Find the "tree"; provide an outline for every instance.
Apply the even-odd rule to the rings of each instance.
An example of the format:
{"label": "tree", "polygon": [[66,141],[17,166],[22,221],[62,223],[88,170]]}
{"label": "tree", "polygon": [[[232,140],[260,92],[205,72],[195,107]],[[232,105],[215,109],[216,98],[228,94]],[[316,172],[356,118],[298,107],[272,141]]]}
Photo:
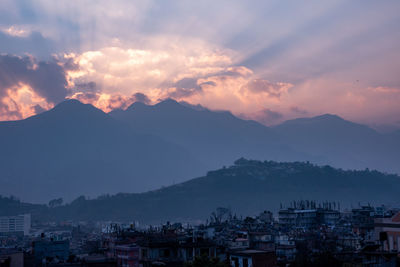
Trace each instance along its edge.
{"label": "tree", "polygon": [[49,202],[48,204],[50,208],[55,208],[53,207],[61,206],[63,202],[63,199],[61,198],[57,198],[59,199],[54,199],[50,201]]}

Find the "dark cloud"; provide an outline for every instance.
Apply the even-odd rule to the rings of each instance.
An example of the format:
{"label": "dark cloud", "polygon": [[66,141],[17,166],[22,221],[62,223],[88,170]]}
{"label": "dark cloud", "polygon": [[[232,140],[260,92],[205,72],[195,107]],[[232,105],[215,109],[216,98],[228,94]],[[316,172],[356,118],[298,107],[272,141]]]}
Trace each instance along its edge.
{"label": "dark cloud", "polygon": [[208,82],[204,82],[200,84],[200,86],[207,85],[212,86],[216,86],[216,83],[212,81],[206,81]]}
{"label": "dark cloud", "polygon": [[146,95],[142,93],[138,92],[139,93],[136,93],[132,95],[132,100],[133,98],[134,102],[140,102],[146,104],[150,104],[151,101],[150,100],[147,95]]}
{"label": "dark cloud", "polygon": [[91,93],[97,92],[99,91],[96,83],[92,81],[91,82],[79,83],[75,83],[75,90],[79,91],[77,92],[83,92],[81,91],[88,92],[93,92]]}
{"label": "dark cloud", "polygon": [[37,93],[51,103],[58,103],[64,100],[68,93],[66,75],[65,71],[62,65],[55,61],[44,61],[36,62],[36,60],[30,57],[22,57],[7,55],[0,55],[0,92],[3,92],[10,87],[17,86],[21,83],[27,84]]}
{"label": "dark cloud", "polygon": [[267,108],[264,109],[259,111],[252,114],[243,114],[245,113],[238,114],[238,118],[239,117],[246,120],[254,120],[259,122],[265,125],[272,125],[277,123],[281,121],[284,117],[285,116],[281,113]]}
{"label": "dark cloud", "polygon": [[[74,62],[73,58],[69,58],[65,60],[64,58],[63,62],[63,66],[64,70],[70,70],[75,71],[79,70],[79,64],[75,62]],[[93,82],[89,82],[89,84],[92,83],[96,84]],[[56,60],[58,59],[56,58],[55,58]]]}
{"label": "dark cloud", "polygon": [[273,124],[282,119],[283,118],[283,114],[279,112],[278,112],[267,108],[262,110],[256,114],[255,119],[263,124],[268,125]]}
{"label": "dark cloud", "polygon": [[297,114],[303,115],[307,115],[308,113],[308,111],[304,109],[302,109],[296,106],[292,106],[291,108],[290,106],[290,111]]}
{"label": "dark cloud", "polygon": [[280,98],[283,89],[282,85],[277,83],[273,83],[269,81],[261,79],[256,79],[247,83],[246,88],[250,91],[254,93],[267,93],[270,97]]}
{"label": "dark cloud", "polygon": [[192,95],[196,94],[202,91],[201,85],[198,84],[198,78],[184,78],[174,83],[167,87],[174,88],[176,89],[168,94],[168,96],[172,98],[177,99],[184,97],[188,97]]}
{"label": "dark cloud", "polygon": [[281,119],[284,116],[280,113],[269,109],[265,109],[261,112],[264,114],[265,119],[274,121],[275,120]]}
{"label": "dark cloud", "polygon": [[13,54],[22,56],[28,53],[42,59],[48,59],[51,54],[56,52],[54,43],[50,40],[45,38],[41,33],[37,32],[33,32],[26,36],[13,36],[0,31],[0,51],[4,51],[9,54]]}
{"label": "dark cloud", "polygon": [[80,92],[75,95],[75,98],[84,103],[91,103],[98,100],[100,96],[101,95],[95,92]]}

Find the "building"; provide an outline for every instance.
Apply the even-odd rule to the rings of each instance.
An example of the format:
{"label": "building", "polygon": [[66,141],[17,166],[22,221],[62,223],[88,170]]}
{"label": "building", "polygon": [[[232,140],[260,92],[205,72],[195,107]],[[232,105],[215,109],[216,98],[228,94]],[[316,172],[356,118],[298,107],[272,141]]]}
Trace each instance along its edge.
{"label": "building", "polygon": [[117,261],[117,266],[126,267],[138,267],[139,265],[139,258],[140,248],[135,244],[128,244],[124,245],[119,245],[115,246],[115,253]]}
{"label": "building", "polygon": [[251,247],[258,250],[270,251],[274,251],[275,249],[274,237],[271,233],[267,232],[251,232],[249,233],[250,243],[250,247]]}
{"label": "building", "polygon": [[368,206],[362,206],[359,208],[352,209],[352,218],[353,226],[361,231],[369,231],[373,229],[374,227],[374,219],[375,211],[374,207]]}
{"label": "building", "polygon": [[279,223],[282,227],[289,228],[295,227],[300,228],[313,228],[320,225],[335,225],[339,221],[340,217],[339,205],[337,206],[335,202],[327,202],[323,203],[317,208],[316,203],[307,201],[303,201],[294,204],[294,208],[281,209],[279,212]]}
{"label": "building", "polygon": [[192,261],[199,256],[206,256],[210,258],[215,258],[217,255],[217,247],[213,242],[199,238],[193,240],[193,238],[187,238],[181,239],[164,237],[160,236],[157,238],[150,238],[136,242],[140,248],[140,263],[143,267],[152,266],[156,263],[165,266],[175,266],[173,267],[183,266],[185,262]]}
{"label": "building", "polygon": [[13,234],[28,235],[30,231],[31,225],[31,215],[29,214],[23,214],[25,215],[9,216],[1,216],[0,219],[0,235],[11,235]]}
{"label": "building", "polygon": [[284,235],[277,235],[275,238],[275,251],[278,261],[289,262],[295,261],[294,260],[297,252],[296,247],[295,240],[287,235],[282,234]]}
{"label": "building", "polygon": [[70,247],[69,240],[63,240],[57,241],[51,240],[44,239],[40,240],[32,242],[32,250],[36,264],[40,264],[44,261],[50,261],[54,259],[63,262],[67,261],[69,257],[69,249]]}
{"label": "building", "polygon": [[276,257],[274,251],[249,250],[248,250],[242,250],[229,253],[229,262],[232,267],[254,267],[277,266],[277,262]]}
{"label": "building", "polygon": [[317,210],[315,209],[301,209],[287,208],[289,209],[284,209],[279,211],[279,224],[283,227],[287,227],[289,228],[294,227],[311,228],[316,226],[317,224]]}
{"label": "building", "polygon": [[400,212],[390,218],[374,218],[374,228],[375,240],[379,240],[381,244],[384,251],[391,252],[400,252]]}
{"label": "building", "polygon": [[5,249],[0,249],[0,266],[3,267],[3,266],[16,267],[24,266],[24,255],[22,251],[11,250]]}
{"label": "building", "polygon": [[338,210],[328,209],[317,209],[317,219],[319,224],[322,224],[332,226],[337,224],[337,223],[340,219],[340,213]]}

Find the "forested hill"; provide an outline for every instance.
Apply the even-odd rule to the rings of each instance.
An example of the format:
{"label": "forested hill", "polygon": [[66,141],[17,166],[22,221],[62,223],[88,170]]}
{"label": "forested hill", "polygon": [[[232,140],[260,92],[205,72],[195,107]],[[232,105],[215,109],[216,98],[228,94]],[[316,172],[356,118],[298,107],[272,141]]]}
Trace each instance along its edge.
{"label": "forested hill", "polygon": [[[122,193],[110,196],[106,195],[91,200],[81,197],[68,204],[57,207],[44,209],[40,206],[41,219],[50,220],[137,220],[143,222],[158,222],[168,220],[181,220],[206,219],[212,210],[218,207],[227,207],[237,214],[248,215],[255,214],[266,209],[276,211],[281,202],[287,203],[293,200],[310,199],[320,201],[327,200],[340,201],[343,207],[355,206],[359,203],[384,204],[400,205],[400,177],[369,170],[357,171],[336,169],[329,166],[318,166],[304,162],[282,163],[270,161],[259,161],[240,159],[232,166],[209,172],[206,176],[190,180],[186,182],[139,194]],[[36,212],[39,208],[35,206]]]}

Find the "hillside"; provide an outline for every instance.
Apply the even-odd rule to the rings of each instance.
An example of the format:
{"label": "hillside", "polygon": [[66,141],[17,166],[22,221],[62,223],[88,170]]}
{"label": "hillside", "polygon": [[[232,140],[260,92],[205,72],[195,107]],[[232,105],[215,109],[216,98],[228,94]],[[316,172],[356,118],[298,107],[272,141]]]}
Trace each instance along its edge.
{"label": "hillside", "polygon": [[137,220],[141,222],[158,222],[168,220],[181,220],[206,219],[212,210],[218,207],[230,207],[236,214],[251,215],[267,209],[276,211],[281,203],[287,203],[293,200],[308,199],[323,201],[327,200],[340,201],[343,207],[357,206],[359,202],[375,204],[400,204],[400,198],[398,194],[400,187],[400,177],[396,175],[390,175],[368,170],[360,171],[345,171],[327,166],[318,166],[308,163],[297,162],[289,163],[279,163],[271,161],[259,161],[240,159],[233,166],[209,172],[206,176],[198,178],[179,184],[140,194],[127,194],[107,195],[94,199],[89,200],[81,197],[66,205],[50,209],[41,215],[41,219],[58,220],[74,219],[79,220]]}

